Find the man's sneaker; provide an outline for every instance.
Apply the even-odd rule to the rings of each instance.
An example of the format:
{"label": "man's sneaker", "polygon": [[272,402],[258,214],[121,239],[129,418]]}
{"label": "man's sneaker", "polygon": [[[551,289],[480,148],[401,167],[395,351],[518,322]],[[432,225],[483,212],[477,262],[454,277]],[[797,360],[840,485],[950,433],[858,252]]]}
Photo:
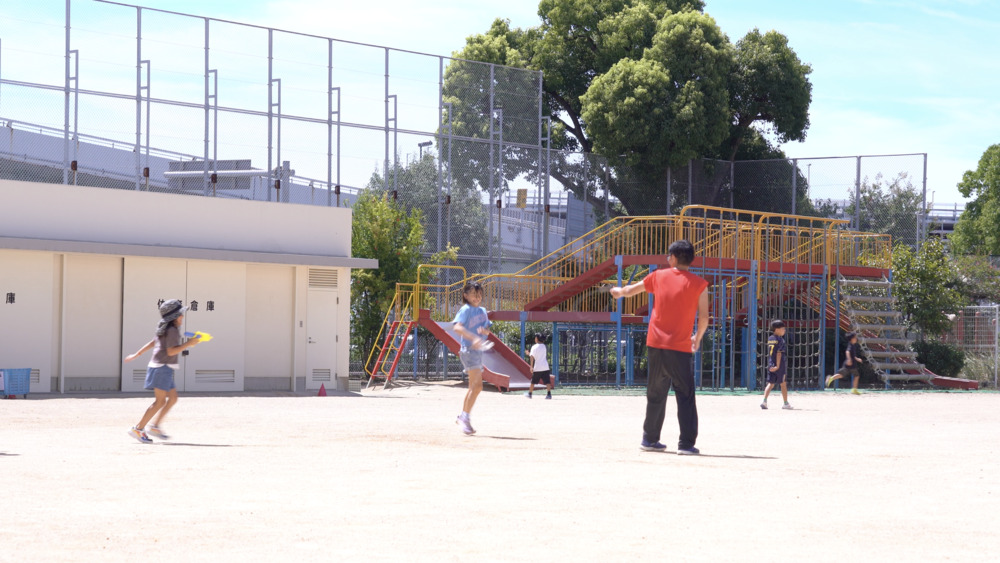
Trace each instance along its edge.
{"label": "man's sneaker", "polygon": [[661,452],[665,452],[667,448],[663,443],[657,442],[653,443],[643,440],[641,443],[640,449],[644,451]]}
{"label": "man's sneaker", "polygon": [[788,403],[784,403],[782,407],[783,410],[794,410],[794,408]]}
{"label": "man's sneaker", "polygon": [[550,393],[546,395],[545,399],[547,400],[551,400],[552,398],[551,394]]}
{"label": "man's sneaker", "polygon": [[679,455],[699,455],[701,451],[697,448],[692,446],[688,448],[678,448],[677,453]]}
{"label": "man's sneaker", "polygon": [[760,408],[767,411],[768,407],[766,402],[762,402],[760,405]]}
{"label": "man's sneaker", "polygon": [[148,437],[145,432],[141,431],[137,427],[133,427],[128,431],[129,435],[141,443],[151,443],[154,441]]}
{"label": "man's sneaker", "polygon": [[527,398],[531,399],[532,397],[532,393],[528,392],[526,392],[524,396]]}
{"label": "man's sneaker", "polygon": [[456,424],[458,424],[463,432],[467,435],[471,435],[475,433],[475,431],[472,427],[469,419],[459,415],[456,419]]}
{"label": "man's sneaker", "polygon": [[851,393],[855,395],[859,395],[863,394],[857,389],[855,388],[851,390]]}
{"label": "man's sneaker", "polygon": [[164,433],[156,426],[150,426],[147,431],[148,433],[157,438],[163,440],[169,440],[169,436]]}
{"label": "man's sneaker", "polygon": [[826,385],[824,386],[828,387],[830,386],[833,380],[833,376],[831,375],[826,378]]}

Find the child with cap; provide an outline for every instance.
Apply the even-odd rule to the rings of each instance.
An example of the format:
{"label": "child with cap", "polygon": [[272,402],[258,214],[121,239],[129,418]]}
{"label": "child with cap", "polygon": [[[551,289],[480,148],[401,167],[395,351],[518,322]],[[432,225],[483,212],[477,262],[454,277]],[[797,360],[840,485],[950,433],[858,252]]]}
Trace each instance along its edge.
{"label": "child with cap", "polygon": [[147,409],[138,424],[130,429],[128,434],[143,444],[152,442],[144,429],[147,423],[159,412],[155,422],[149,429],[149,434],[164,440],[170,438],[160,430],[160,424],[167,413],[177,401],[177,394],[174,378],[174,371],[179,367],[178,358],[181,352],[199,343],[199,338],[193,338],[182,343],[180,329],[186,309],[179,300],[174,299],[166,301],[160,305],[159,310],[162,318],[157,327],[155,337],[136,352],[126,357],[123,361],[130,362],[153,348],[153,355],[148,365],[144,388],[154,390],[154,401]]}

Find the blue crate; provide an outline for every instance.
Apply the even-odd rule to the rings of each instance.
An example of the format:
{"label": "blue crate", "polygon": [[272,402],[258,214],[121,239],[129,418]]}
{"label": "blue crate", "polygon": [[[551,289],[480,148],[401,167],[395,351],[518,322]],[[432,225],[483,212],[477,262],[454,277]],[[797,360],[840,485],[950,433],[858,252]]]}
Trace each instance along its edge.
{"label": "blue crate", "polygon": [[2,396],[21,395],[25,396],[29,393],[30,387],[30,378],[31,368],[15,369],[6,368],[0,370],[3,374],[4,388],[2,392]]}

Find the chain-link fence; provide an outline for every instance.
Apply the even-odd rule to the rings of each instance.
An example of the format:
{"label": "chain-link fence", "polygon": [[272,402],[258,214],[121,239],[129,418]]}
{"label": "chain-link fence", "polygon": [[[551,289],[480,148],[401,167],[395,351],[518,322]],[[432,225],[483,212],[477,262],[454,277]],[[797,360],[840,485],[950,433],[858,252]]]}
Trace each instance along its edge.
{"label": "chain-link fence", "polygon": [[1000,334],[997,329],[1000,324],[1000,305],[986,305],[984,306],[968,306],[959,311],[952,320],[951,330],[942,339],[943,341],[956,346],[965,353],[965,362],[962,372],[962,376],[998,388],[998,368],[1000,368]]}
{"label": "chain-link fence", "polygon": [[544,115],[543,76],[538,72],[99,0],[37,0],[5,5],[0,24],[0,178],[311,205],[349,206],[367,191],[380,193],[424,214],[427,256],[450,245],[459,247],[459,263],[470,273],[516,272],[617,216],[660,215],[698,204],[782,213],[842,217],[857,229],[893,234],[894,239],[917,245],[931,225],[926,215],[926,155],[729,161],[698,159],[662,171],[623,165],[596,154],[553,150],[551,119]]}

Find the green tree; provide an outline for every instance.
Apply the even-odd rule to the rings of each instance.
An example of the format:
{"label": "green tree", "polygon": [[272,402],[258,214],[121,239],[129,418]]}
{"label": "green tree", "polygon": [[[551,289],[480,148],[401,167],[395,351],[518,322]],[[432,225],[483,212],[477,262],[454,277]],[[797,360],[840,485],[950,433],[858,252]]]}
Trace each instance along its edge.
{"label": "green tree", "polygon": [[[507,21],[497,20],[485,34],[471,36],[456,57],[543,71],[543,106],[553,119],[552,148],[606,154],[611,170],[602,170],[588,159],[569,159],[561,154],[550,164],[553,177],[579,196],[607,187],[629,213],[663,213],[666,170],[695,157],[719,153],[735,159],[744,140],[761,129],[774,133],[778,141],[802,140],[808,127],[809,67],[801,63],[780,33],[752,31],[734,47],[712,19],[701,12],[704,2],[671,0],[542,0],[539,5],[540,26],[513,30]],[[448,66],[444,90],[455,111],[452,117],[457,128],[482,140],[484,94],[494,87],[473,62],[457,61]],[[538,174],[540,156],[525,151],[504,158],[504,177]],[[483,149],[471,142],[468,150],[480,153],[469,161],[483,162]],[[707,187],[713,201],[724,184],[719,182]]]}
{"label": "green tree", "polygon": [[[446,204],[447,185],[441,187],[442,206],[438,206],[438,176],[437,161],[432,154],[426,154],[421,158],[411,161],[390,172],[387,184],[378,172],[373,173],[366,186],[366,190],[389,197],[394,190],[398,201],[406,210],[420,210],[426,236],[426,244],[420,249],[427,257],[437,250],[437,225],[441,225],[441,247],[444,251],[449,245],[459,248],[464,254],[485,255],[488,251],[487,212],[483,205],[480,192],[463,182],[455,182],[452,188],[450,204]],[[438,216],[442,208],[447,215],[444,219],[450,220],[450,239],[444,221]],[[447,164],[444,164],[443,177],[448,175]]]}
{"label": "green tree", "polygon": [[1000,255],[1000,178],[1000,143],[989,147],[982,156],[976,169],[965,172],[961,181],[957,186],[964,198],[975,198],[967,204],[950,238],[954,251],[961,254],[973,254]]}
{"label": "green tree", "polygon": [[413,283],[416,278],[417,268],[421,261],[421,250],[425,243],[421,210],[407,211],[404,207],[382,193],[370,190],[362,191],[353,203],[352,242],[352,256],[377,259],[379,263],[378,269],[368,270],[362,269],[352,270],[351,297],[352,344],[365,361],[374,345],[385,315],[395,295],[396,283]]}
{"label": "green tree", "polygon": [[[901,172],[891,180],[886,180],[880,173],[873,179],[864,178],[860,188],[861,202],[858,230],[891,235],[893,241],[915,246],[918,218],[922,213],[922,194],[911,182],[906,172]],[[848,218],[854,218],[856,209],[855,190],[851,189],[846,195],[851,202],[843,211]],[[829,214],[835,207],[832,201],[820,202],[820,208]]]}
{"label": "green tree", "polygon": [[927,335],[938,337],[950,330],[950,321],[947,315],[955,313],[966,303],[960,290],[962,283],[949,258],[944,243],[938,239],[929,239],[915,252],[906,244],[895,244],[892,254],[893,293],[897,299],[897,303],[909,326],[917,328]]}
{"label": "green tree", "polygon": [[986,302],[991,303],[1000,303],[1000,269],[994,266],[988,258],[983,256],[968,255],[962,256],[952,256],[952,264],[954,269],[958,274],[962,284],[960,289],[963,295],[970,304]]}

